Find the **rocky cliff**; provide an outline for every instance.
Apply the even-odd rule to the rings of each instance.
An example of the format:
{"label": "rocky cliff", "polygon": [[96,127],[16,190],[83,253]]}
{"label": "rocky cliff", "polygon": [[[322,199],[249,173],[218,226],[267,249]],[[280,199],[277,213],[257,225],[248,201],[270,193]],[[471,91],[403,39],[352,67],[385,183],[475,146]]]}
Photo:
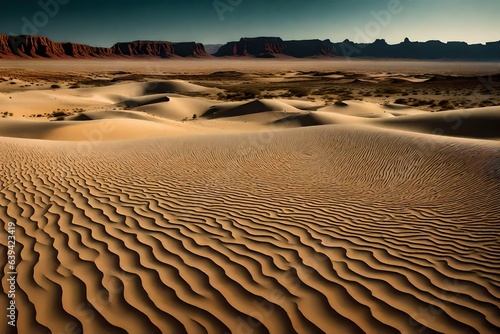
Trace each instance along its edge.
{"label": "rocky cliff", "polygon": [[188,57],[193,56],[197,57],[208,56],[208,54],[205,49],[204,45],[200,43],[190,42],[184,42],[180,43],[173,43],[174,51],[175,55],[182,57]]}
{"label": "rocky cliff", "polygon": [[333,43],[329,40],[307,40],[285,41],[277,37],[260,37],[258,38],[243,38],[238,41],[228,43],[220,47],[214,55],[219,57],[234,56],[271,57],[287,56],[301,58],[305,57],[324,56],[351,57],[382,58],[440,59],[471,60],[500,60],[500,41],[483,44],[476,44],[470,45],[464,42],[452,42],[444,43],[440,41],[412,42],[407,38],[401,44],[389,45],[384,39],[379,39],[372,43],[356,43],[346,40],[340,43]]}
{"label": "rocky cliff", "polygon": [[134,42],[122,43],[117,43],[111,47],[113,54],[125,56],[158,56],[164,58],[171,57],[174,53],[173,43],[169,42],[142,41],[132,41]]}
{"label": "rocky cliff", "polygon": [[285,41],[278,37],[260,37],[256,38],[243,38],[236,42],[230,42],[222,46],[214,55],[219,57],[230,56],[249,56],[265,58],[287,56],[300,58],[324,55],[332,55],[334,50],[333,44],[328,40],[324,41],[316,40],[307,40]]}
{"label": "rocky cliff", "polygon": [[111,47],[112,53],[116,55],[127,56],[151,56],[164,58],[177,57],[192,57],[209,56],[205,51],[203,44],[193,42],[177,43],[158,41],[133,41],[135,42],[122,43],[118,43]]}
{"label": "rocky cliff", "polygon": [[36,57],[59,57],[65,54],[61,43],[55,43],[45,37],[37,36],[14,36],[0,35],[0,54],[7,56]]}
{"label": "rocky cliff", "polygon": [[320,56],[330,56],[334,55],[334,44],[328,39],[323,41],[317,39],[313,40],[300,40],[286,41],[285,43],[287,47],[285,51],[285,54],[295,57],[301,58],[305,57]]}
{"label": "rocky cliff", "polygon": [[[464,42],[451,42],[445,43],[438,41],[412,42],[407,38],[402,43],[391,45],[381,38],[373,43],[356,43],[346,40],[340,43],[333,43],[329,40],[300,40],[284,41],[278,37],[260,37],[256,38],[244,38],[221,46],[214,56],[223,57],[246,56],[263,58],[284,57],[294,57],[298,58],[324,56],[349,57],[383,58],[440,59],[471,60],[500,60],[500,41],[483,44],[476,44],[470,45]],[[202,57],[209,56],[205,50],[203,44],[193,42],[179,43],[160,41],[136,41],[116,44],[110,48],[89,46],[83,44],[54,42],[43,36],[16,36],[0,35],[0,58],[82,58],[105,57],[159,57],[163,58],[180,57]]]}
{"label": "rocky cliff", "polygon": [[172,57],[193,57],[208,56],[206,53],[202,44],[193,42],[179,43],[147,41],[137,41],[125,43],[118,43],[110,48],[98,47],[94,47],[82,44],[54,42],[45,37],[39,36],[16,36],[0,35],[0,58],[15,58],[19,57],[28,58],[81,58],[102,57],[125,56],[135,57],[138,56],[147,56],[167,58]]}
{"label": "rocky cliff", "polygon": [[30,36],[26,35],[20,36],[16,36],[0,35],[0,58],[14,58],[18,57],[29,58],[74,58],[97,57],[105,57],[113,55],[111,49],[108,48],[94,47],[88,45],[73,43],[66,43],[54,42],[45,37],[39,36]]}
{"label": "rocky cliff", "polygon": [[412,42],[407,38],[402,43],[390,45],[383,39],[376,40],[374,43],[356,43],[346,40],[344,42],[335,44],[335,55],[347,57],[393,58],[429,59],[482,60],[500,60],[500,42],[492,42],[484,44],[474,44],[470,45],[464,42],[449,42],[445,43],[440,41]]}
{"label": "rocky cliff", "polygon": [[98,47],[92,47],[87,45],[71,43],[61,43],[64,50],[64,56],[71,57],[79,58],[92,57],[106,57],[113,56],[112,50],[110,48]]}

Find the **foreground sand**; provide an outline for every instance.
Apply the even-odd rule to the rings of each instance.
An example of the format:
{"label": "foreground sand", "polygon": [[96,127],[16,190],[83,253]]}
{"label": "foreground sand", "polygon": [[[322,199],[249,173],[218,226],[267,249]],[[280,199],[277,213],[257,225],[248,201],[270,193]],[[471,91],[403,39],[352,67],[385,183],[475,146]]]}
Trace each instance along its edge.
{"label": "foreground sand", "polygon": [[[499,167],[497,143],[447,139],[360,128],[328,126],[279,132],[261,146],[252,134],[191,139],[158,139],[121,143],[100,143],[92,152],[80,153],[73,143],[2,139],[2,221],[16,221],[18,242],[22,245],[18,282],[19,328],[21,333],[63,332],[68,322],[75,322],[87,333],[126,332],[133,333],[212,333],[232,331],[285,333],[352,332],[414,333],[425,327],[433,331],[451,333],[495,332],[499,328],[498,305],[500,294],[498,271],[499,174],[492,171]],[[7,299],[2,295],[2,309]]]}
{"label": "foreground sand", "polygon": [[[128,83],[106,87],[56,91],[60,100],[89,110],[55,121],[22,119],[34,105],[49,110],[55,93],[47,91],[17,93],[29,98],[25,105],[8,104],[16,114],[12,118],[0,119],[0,221],[15,221],[18,258],[17,300],[19,333],[154,333],[494,333],[500,331],[500,201],[500,174],[499,107],[494,107],[431,113],[425,110],[394,105],[383,106],[356,101],[320,106],[310,101],[267,99],[232,102],[213,101],[181,95],[205,88],[182,82],[155,83],[153,92],[142,84]],[[0,251],[6,255],[6,232],[1,232]],[[1,317],[0,330],[14,333]],[[5,310],[9,301],[2,293],[0,308]],[[6,269],[6,259],[2,255],[0,264]]]}

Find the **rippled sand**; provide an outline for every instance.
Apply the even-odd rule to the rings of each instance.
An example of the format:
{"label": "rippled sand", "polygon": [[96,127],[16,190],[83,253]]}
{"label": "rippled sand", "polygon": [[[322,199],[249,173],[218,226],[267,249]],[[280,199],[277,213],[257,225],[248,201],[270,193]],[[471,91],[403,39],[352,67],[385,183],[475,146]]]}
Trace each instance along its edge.
{"label": "rippled sand", "polygon": [[[175,82],[178,93],[147,92],[147,84],[127,84],[100,88],[19,93],[14,97],[27,103],[17,105],[19,115],[29,111],[30,97],[34,108],[59,103],[109,104],[121,110],[88,111],[57,121],[37,121],[22,119],[0,119],[0,221],[16,223],[17,258],[17,333],[322,333],[496,333],[500,331],[500,144],[498,107],[431,113],[419,109],[346,101],[345,105],[311,109],[312,101],[265,100],[221,103],[180,95],[180,91],[198,90],[197,86]],[[7,254],[6,232],[1,232],[0,254]],[[0,333],[15,333],[2,316]],[[5,310],[10,300],[1,293],[0,308]],[[7,269],[6,257],[1,256],[0,265]],[[198,113],[196,120],[184,119]]]}

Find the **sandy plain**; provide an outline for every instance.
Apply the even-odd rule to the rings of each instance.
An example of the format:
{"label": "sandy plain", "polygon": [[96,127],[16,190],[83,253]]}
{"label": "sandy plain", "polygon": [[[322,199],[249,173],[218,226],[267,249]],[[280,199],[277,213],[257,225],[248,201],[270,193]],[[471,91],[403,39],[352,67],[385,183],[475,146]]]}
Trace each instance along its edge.
{"label": "sandy plain", "polygon": [[[6,316],[0,318],[1,333],[169,333],[497,333],[500,329],[500,72],[498,63],[475,63],[302,60],[190,60],[186,61],[1,61],[0,66],[0,220],[15,223],[17,279],[16,292],[17,327],[8,326]],[[2,255],[2,288],[8,292],[8,259]],[[0,254],[8,252],[7,227],[0,234]],[[6,294],[0,294],[0,309],[6,310],[10,301]]]}

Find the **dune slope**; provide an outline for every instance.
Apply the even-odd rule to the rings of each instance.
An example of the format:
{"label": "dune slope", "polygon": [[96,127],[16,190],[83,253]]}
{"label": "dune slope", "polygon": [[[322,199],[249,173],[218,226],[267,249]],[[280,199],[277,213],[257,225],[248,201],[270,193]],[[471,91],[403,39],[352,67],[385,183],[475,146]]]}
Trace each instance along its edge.
{"label": "dune slope", "polygon": [[[86,333],[473,333],[491,333],[500,331],[499,225],[500,217],[500,146],[497,142],[443,137],[346,125],[335,125],[256,133],[95,143],[93,150],[78,150],[78,143],[0,138],[0,220],[16,222],[18,248],[18,329],[20,333],[63,333],[69,324]],[[1,236],[0,252],[6,252],[6,236]],[[0,307],[5,310],[8,300],[1,294]]]}

